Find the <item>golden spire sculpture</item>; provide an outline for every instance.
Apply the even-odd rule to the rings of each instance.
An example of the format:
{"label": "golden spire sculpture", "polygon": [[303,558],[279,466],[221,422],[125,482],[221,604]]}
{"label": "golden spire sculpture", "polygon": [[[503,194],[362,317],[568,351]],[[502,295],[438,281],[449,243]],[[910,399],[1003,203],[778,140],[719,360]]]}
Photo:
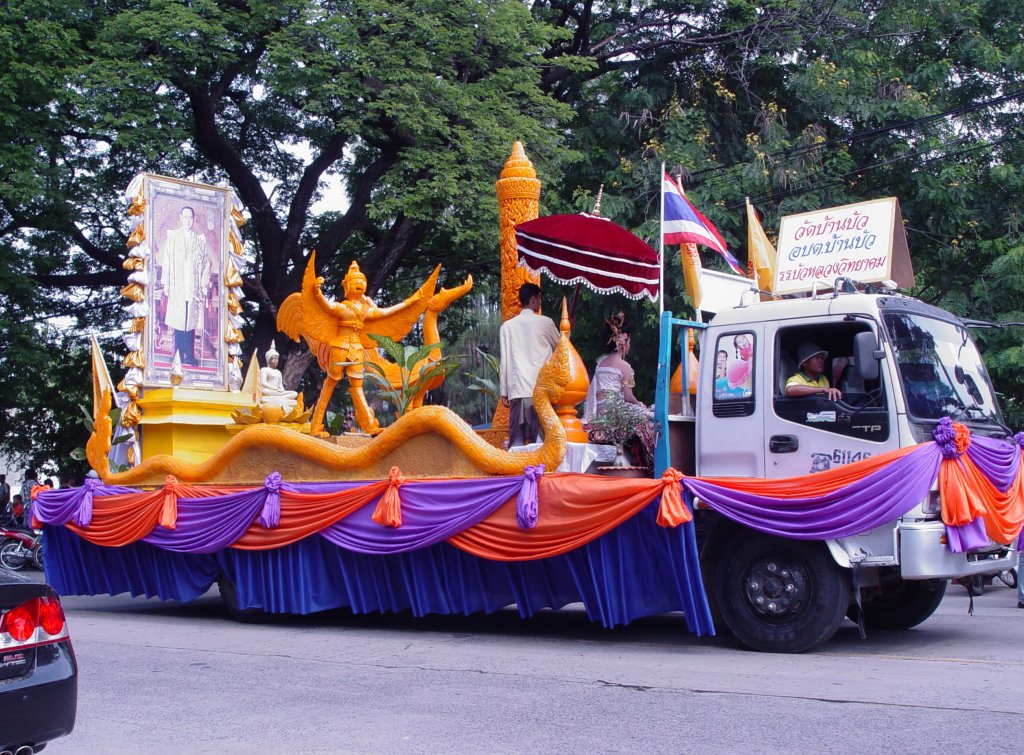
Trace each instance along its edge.
{"label": "golden spire sculpture", "polygon": [[567,346],[569,373],[569,379],[563,390],[562,396],[554,405],[555,411],[565,431],[567,442],[588,443],[588,437],[577,414],[576,406],[586,399],[590,383],[587,370],[582,359],[570,341],[570,323],[565,296],[563,297],[560,329]]}
{"label": "golden spire sculpture", "polygon": [[[496,184],[499,207],[499,241],[500,247],[502,322],[512,318],[521,311],[518,295],[519,288],[526,282],[540,283],[539,275],[519,266],[515,236],[515,226],[538,217],[541,184],[521,142],[515,141],[512,151]],[[492,419],[490,431],[486,433],[487,440],[494,445],[501,445],[508,434],[508,409],[499,402]]]}
{"label": "golden spire sculpture", "polygon": [[541,186],[532,163],[526,155],[522,143],[516,140],[496,186],[499,205],[499,218],[502,306],[502,320],[507,320],[517,315],[522,310],[518,298],[518,292],[523,283],[530,282],[539,284],[539,275],[519,266],[514,229],[516,225],[538,217]]}

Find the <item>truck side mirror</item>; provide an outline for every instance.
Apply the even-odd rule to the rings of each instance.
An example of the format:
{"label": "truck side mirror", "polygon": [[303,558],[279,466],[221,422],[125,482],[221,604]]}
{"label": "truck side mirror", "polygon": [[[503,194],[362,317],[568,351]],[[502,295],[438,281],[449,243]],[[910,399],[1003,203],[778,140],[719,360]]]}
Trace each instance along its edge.
{"label": "truck side mirror", "polygon": [[877,380],[879,375],[879,360],[884,356],[884,352],[876,351],[876,338],[874,333],[870,331],[855,333],[853,347],[857,368],[864,380]]}

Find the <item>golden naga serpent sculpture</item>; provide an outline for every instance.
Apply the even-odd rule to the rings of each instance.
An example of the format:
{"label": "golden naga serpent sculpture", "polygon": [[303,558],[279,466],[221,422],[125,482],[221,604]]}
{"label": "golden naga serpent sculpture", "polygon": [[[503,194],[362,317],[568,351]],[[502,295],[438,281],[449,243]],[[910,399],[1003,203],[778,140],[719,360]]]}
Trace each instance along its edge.
{"label": "golden naga serpent sculpture", "polygon": [[480,438],[468,424],[447,407],[427,405],[408,412],[362,447],[349,449],[275,425],[252,425],[243,429],[203,463],[187,462],[165,454],[154,456],[127,471],[114,473],[109,468],[108,455],[111,448],[110,391],[104,389],[94,410],[94,429],[86,445],[86,458],[105,484],[113,485],[145,484],[162,476],[172,475],[182,482],[202,482],[212,480],[232,461],[250,449],[273,449],[293,454],[326,468],[342,471],[369,467],[415,436],[432,432],[446,437],[485,475],[520,475],[527,466],[541,464],[552,471],[558,467],[565,453],[566,434],[552,406],[560,399],[569,377],[568,337],[563,334],[560,344],[540,372],[534,394],[534,403],[545,435],[542,448],[528,452],[511,452],[496,448]]}

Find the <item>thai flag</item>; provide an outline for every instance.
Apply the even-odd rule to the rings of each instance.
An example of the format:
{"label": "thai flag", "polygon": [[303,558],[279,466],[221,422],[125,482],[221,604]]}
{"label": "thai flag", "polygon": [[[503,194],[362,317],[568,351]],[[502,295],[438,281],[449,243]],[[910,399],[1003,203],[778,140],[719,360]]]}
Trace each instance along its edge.
{"label": "thai flag", "polygon": [[718,252],[737,275],[744,276],[744,272],[737,260],[728,250],[724,240],[712,223],[703,216],[687,199],[681,189],[667,173],[663,173],[663,212],[662,225],[663,243],[668,244],[680,244],[690,242],[704,245]]}

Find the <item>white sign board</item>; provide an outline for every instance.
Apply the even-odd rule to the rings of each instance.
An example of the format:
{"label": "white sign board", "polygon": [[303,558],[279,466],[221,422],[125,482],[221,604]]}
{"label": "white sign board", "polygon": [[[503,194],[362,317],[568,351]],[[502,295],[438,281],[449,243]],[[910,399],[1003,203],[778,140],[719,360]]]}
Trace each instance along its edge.
{"label": "white sign board", "polygon": [[751,279],[731,274],[701,269],[700,273],[701,289],[701,300],[698,308],[702,311],[715,313],[739,306],[744,293],[756,288],[756,282]]}
{"label": "white sign board", "polygon": [[843,276],[862,283],[882,282],[891,279],[894,227],[897,216],[897,201],[891,197],[783,217],[780,224],[777,259],[773,291],[777,296],[810,291],[814,285],[831,287],[837,277]]}

